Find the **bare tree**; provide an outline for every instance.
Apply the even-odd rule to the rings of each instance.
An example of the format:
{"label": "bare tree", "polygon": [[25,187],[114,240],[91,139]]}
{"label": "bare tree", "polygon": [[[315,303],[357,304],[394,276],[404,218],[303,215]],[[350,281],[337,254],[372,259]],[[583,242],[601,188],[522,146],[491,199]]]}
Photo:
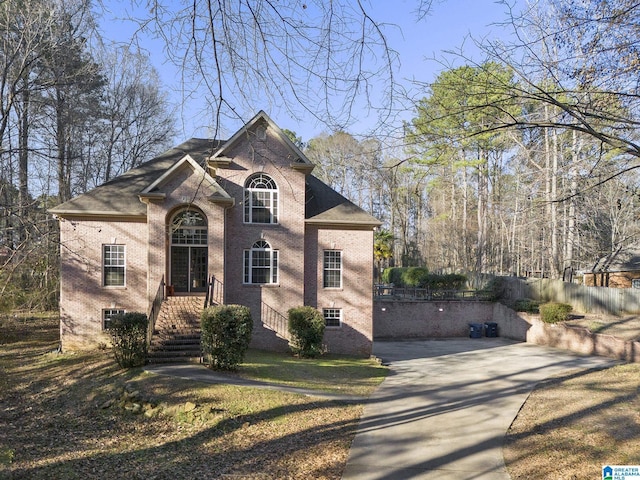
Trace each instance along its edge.
{"label": "bare tree", "polygon": [[[160,35],[166,43],[165,55],[183,71],[183,95],[188,96],[201,87],[205,89],[204,101],[215,129],[220,128],[221,119],[226,116],[234,120],[255,111],[257,98],[274,109],[284,108],[295,118],[308,113],[331,131],[345,130],[356,117],[376,115],[381,121],[393,115],[394,103],[401,92],[395,78],[398,56],[388,43],[385,29],[391,27],[372,17],[364,1],[332,0],[291,0],[279,1],[247,0],[194,2],[181,7],[162,0],[148,2],[149,17],[136,19],[140,33]],[[421,17],[428,12],[431,2],[424,0],[415,4]]]}
{"label": "bare tree", "polygon": [[374,139],[359,141],[353,136],[345,132],[340,131],[330,135],[324,134],[310,140],[305,151],[306,156],[317,166],[313,173],[319,178],[345,196],[361,206],[371,213],[375,213],[376,196],[380,185],[379,172],[382,165],[382,154],[379,143]]}
{"label": "bare tree", "polygon": [[87,158],[88,164],[83,165],[84,190],[97,185],[123,173],[169,148],[174,135],[175,122],[160,84],[157,72],[150,64],[148,57],[128,46],[119,47],[103,47],[97,57],[105,79],[105,86],[102,96],[100,119],[93,126],[93,151]]}
{"label": "bare tree", "polygon": [[631,0],[564,2],[560,0],[536,1],[524,13],[512,15],[511,22],[517,41],[507,45],[496,42],[485,42],[482,46],[489,56],[508,66],[518,81],[512,86],[504,85],[504,90],[511,93],[501,105],[495,105],[507,111],[511,106],[525,103],[546,105],[556,113],[546,118],[538,118],[526,115],[511,115],[492,125],[492,129],[506,129],[545,128],[576,131],[591,136],[605,149],[619,154],[619,169],[614,175],[639,167],[640,149],[636,127],[640,126],[640,85],[637,79],[640,39],[640,4]]}

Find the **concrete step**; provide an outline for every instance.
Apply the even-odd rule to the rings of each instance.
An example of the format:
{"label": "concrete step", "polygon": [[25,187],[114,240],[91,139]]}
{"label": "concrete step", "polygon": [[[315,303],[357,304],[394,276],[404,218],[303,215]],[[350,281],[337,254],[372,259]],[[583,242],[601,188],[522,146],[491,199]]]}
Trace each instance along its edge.
{"label": "concrete step", "polygon": [[158,345],[150,349],[149,352],[150,355],[162,355],[168,352],[201,352],[201,348],[200,344],[165,344],[161,345]]}
{"label": "concrete step", "polygon": [[155,325],[148,356],[148,363],[176,363],[193,362],[200,363],[201,359],[200,332],[200,317],[204,304],[204,297],[184,296],[170,296],[163,302]]}
{"label": "concrete step", "polygon": [[160,348],[152,350],[149,354],[154,356],[158,356],[160,357],[174,355],[179,356],[192,355],[194,352],[200,355],[201,349],[200,345],[165,345]]}
{"label": "concrete step", "polygon": [[199,336],[201,332],[201,328],[187,327],[184,326],[179,328],[154,328],[154,335],[159,335],[163,334],[170,335],[190,335]]}
{"label": "concrete step", "polygon": [[161,333],[153,336],[151,343],[187,343],[200,344],[201,339],[201,335],[187,334],[171,334]]}

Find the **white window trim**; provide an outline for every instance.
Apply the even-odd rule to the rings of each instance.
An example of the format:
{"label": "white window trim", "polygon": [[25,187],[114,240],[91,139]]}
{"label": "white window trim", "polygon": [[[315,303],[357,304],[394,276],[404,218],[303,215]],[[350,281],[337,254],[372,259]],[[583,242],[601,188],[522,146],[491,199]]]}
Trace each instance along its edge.
{"label": "white window trim", "polygon": [[[127,262],[126,249],[126,245],[122,244],[102,244],[102,286],[106,288],[122,288],[126,287],[127,283],[127,267],[126,269]],[[123,251],[123,258],[122,265],[107,265],[106,260],[106,247],[122,247]],[[107,285],[106,267],[121,267],[123,271],[123,283],[116,285]]]}
{"label": "white window trim", "polygon": [[[324,289],[343,289],[343,258],[342,251],[333,249],[323,250],[322,265],[322,284]],[[339,268],[327,268],[325,264],[327,253],[339,253]],[[334,272],[337,271],[339,272],[339,286],[334,286],[336,285],[327,286],[327,275],[326,275],[328,271]]]}
{"label": "white window trim", "polygon": [[[338,329],[342,328],[343,322],[343,309],[339,308],[335,308],[323,308],[323,317],[325,321],[325,328],[330,329]],[[328,321],[327,312],[337,312],[339,317],[337,317],[339,324],[337,325],[327,325],[327,319]],[[328,318],[334,320],[337,318],[334,316]]]}
{"label": "white window trim", "polygon": [[[243,255],[243,285],[279,285],[279,251],[271,248],[270,244],[262,239],[257,242],[255,242],[251,249],[244,250]],[[268,277],[269,281],[264,283],[253,282],[253,254],[256,252],[269,252],[269,270]]]}
{"label": "white window trim", "polygon": [[107,317],[107,312],[114,312],[108,317],[114,317],[120,314],[125,314],[126,310],[119,308],[103,308],[102,311],[102,329],[103,331],[107,331],[108,329],[107,325],[107,321],[110,321],[112,319]]}
{"label": "white window trim", "polygon": [[[276,183],[271,176],[264,174],[250,176],[245,184],[244,193],[244,202],[243,223],[248,224],[271,225],[279,224],[279,203],[280,199],[279,195],[279,191]],[[270,214],[270,222],[258,222],[253,220],[254,209],[259,207],[253,205],[253,192],[265,193],[268,194],[270,206],[269,210]],[[253,180],[261,176],[267,178],[275,187],[274,189],[260,188],[250,188],[249,186]]]}

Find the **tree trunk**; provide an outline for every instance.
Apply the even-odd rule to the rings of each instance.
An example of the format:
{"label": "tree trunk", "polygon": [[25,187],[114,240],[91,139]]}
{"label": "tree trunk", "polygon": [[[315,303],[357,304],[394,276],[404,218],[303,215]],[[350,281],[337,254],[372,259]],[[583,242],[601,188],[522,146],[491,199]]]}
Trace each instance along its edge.
{"label": "tree trunk", "polygon": [[67,170],[67,155],[66,126],[64,120],[64,115],[65,103],[62,92],[58,91],[56,97],[56,120],[57,164],[58,190],[59,202],[65,202],[71,198],[71,189],[68,181],[69,173]]}

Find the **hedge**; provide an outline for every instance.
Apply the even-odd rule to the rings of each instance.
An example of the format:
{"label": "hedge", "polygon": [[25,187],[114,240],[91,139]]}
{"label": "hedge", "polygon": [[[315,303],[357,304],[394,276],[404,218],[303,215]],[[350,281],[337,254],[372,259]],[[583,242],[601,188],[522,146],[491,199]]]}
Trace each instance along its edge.
{"label": "hedge", "polygon": [[571,305],[563,303],[558,303],[553,302],[549,303],[543,304],[539,306],[541,318],[545,323],[556,323],[568,320],[569,314],[573,308]]}
{"label": "hedge", "polygon": [[289,345],[292,352],[302,357],[315,357],[322,353],[322,343],[325,327],[325,321],[323,315],[317,310],[309,306],[293,308],[288,311],[288,328],[291,338]]}
{"label": "hedge", "polygon": [[203,353],[210,368],[218,370],[235,370],[242,361],[251,341],[253,322],[249,308],[241,305],[222,305],[206,308],[201,314],[201,344]]}
{"label": "hedge", "polygon": [[108,331],[111,337],[112,345],[112,349],[116,362],[123,368],[130,368],[140,366],[145,364],[147,355],[147,331],[148,319],[146,314],[139,312],[127,312],[113,318],[109,323]]}

